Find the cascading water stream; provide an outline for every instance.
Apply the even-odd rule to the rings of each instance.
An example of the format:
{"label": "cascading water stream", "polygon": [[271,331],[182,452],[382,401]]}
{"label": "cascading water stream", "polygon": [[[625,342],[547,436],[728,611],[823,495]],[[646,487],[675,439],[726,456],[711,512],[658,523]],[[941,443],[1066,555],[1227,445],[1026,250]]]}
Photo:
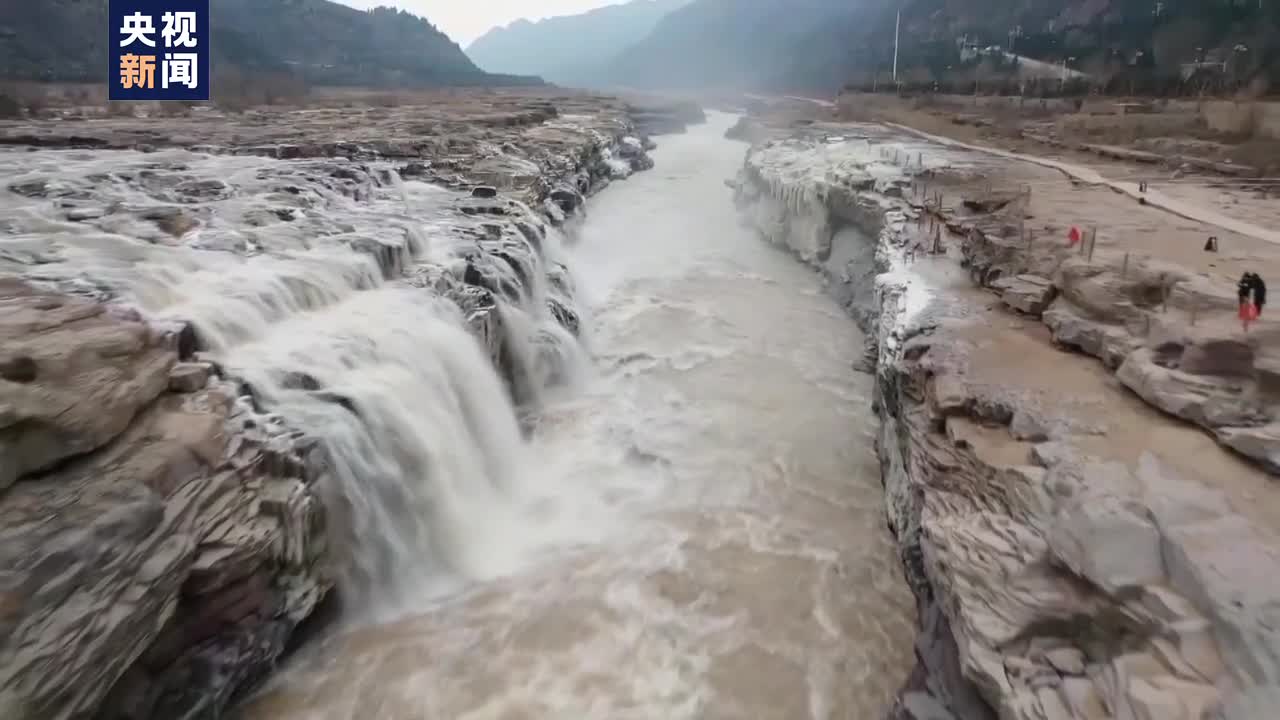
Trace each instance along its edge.
{"label": "cascading water stream", "polygon": [[[455,196],[422,183],[404,182],[391,168],[289,163],[254,157],[212,157],[177,150],[157,153],[64,153],[61,164],[33,168],[75,204],[89,194],[94,207],[75,210],[97,222],[66,222],[52,203],[6,195],[6,216],[21,218],[5,248],[22,248],[28,237],[58,261],[38,267],[36,281],[112,299],[159,324],[190,324],[206,357],[249,392],[260,411],[321,442],[329,457],[330,473],[320,490],[327,504],[344,605],[355,619],[390,614],[463,581],[493,577],[517,565],[526,543],[504,539],[521,526],[519,505],[527,453],[511,398],[463,310],[446,296],[463,285],[464,268],[478,246],[464,230],[479,226],[490,241],[493,232],[448,208]],[[572,285],[555,230],[539,229],[537,246],[523,235],[507,239],[499,260],[486,255],[485,282],[515,289],[492,311],[505,348],[517,359],[511,392],[536,402],[549,385],[570,380],[584,365],[581,348],[550,312],[548,299],[573,313]],[[199,227],[180,242],[134,217],[199,218]],[[22,178],[25,158],[0,153],[0,169]],[[126,219],[95,211],[98,205],[138,208]],[[399,278],[406,274],[434,278],[422,288]],[[528,228],[541,224],[527,209],[517,205]]]}
{"label": "cascading water stream", "polygon": [[275,329],[269,337],[229,352],[227,363],[234,375],[246,379],[265,406],[303,431],[323,439],[332,459],[333,484],[322,489],[338,535],[331,540],[339,548],[344,598],[352,607],[390,607],[430,592],[430,585],[452,576],[487,577],[502,570],[503,559],[488,549],[515,521],[510,517],[524,448],[512,406],[489,360],[467,329],[456,307],[446,301],[426,299],[419,289],[390,287],[358,295],[322,314],[304,315]]}
{"label": "cascading water stream", "polygon": [[[460,565],[473,560],[491,579],[438,595],[395,617],[318,640],[244,709],[249,720],[354,720],[368,717],[455,718],[768,719],[874,717],[884,710],[907,670],[912,636],[911,600],[883,520],[883,499],[872,445],[871,382],[850,369],[864,351],[861,335],[815,274],[742,228],[724,180],[741,167],[743,147],[720,139],[732,119],[715,116],[709,126],[667,139],[656,168],[598,195],[571,248],[542,254],[552,271],[545,290],[549,301],[576,296],[575,323],[593,358],[568,392],[543,393],[527,422],[529,442],[512,450],[512,491],[460,489],[456,506],[487,497],[497,506],[484,518],[458,512],[421,528],[428,546]],[[551,334],[523,293],[497,293],[503,328],[521,338]],[[815,237],[822,234],[819,196],[780,185],[775,200],[791,215],[779,218]],[[512,360],[528,384],[544,387],[548,368],[571,367],[535,342]],[[513,266],[492,274],[505,285],[530,271]],[[569,260],[579,272],[577,289],[560,276]],[[833,260],[856,263],[861,253],[843,250]],[[551,347],[581,349],[565,337]]]}

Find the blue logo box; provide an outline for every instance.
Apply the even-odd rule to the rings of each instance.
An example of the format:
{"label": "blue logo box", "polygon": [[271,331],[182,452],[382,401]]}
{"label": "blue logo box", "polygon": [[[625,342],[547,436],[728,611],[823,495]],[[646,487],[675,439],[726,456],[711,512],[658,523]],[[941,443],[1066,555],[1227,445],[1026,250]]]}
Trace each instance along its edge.
{"label": "blue logo box", "polygon": [[108,34],[109,60],[109,98],[118,101],[205,101],[210,99],[209,0],[109,0]]}

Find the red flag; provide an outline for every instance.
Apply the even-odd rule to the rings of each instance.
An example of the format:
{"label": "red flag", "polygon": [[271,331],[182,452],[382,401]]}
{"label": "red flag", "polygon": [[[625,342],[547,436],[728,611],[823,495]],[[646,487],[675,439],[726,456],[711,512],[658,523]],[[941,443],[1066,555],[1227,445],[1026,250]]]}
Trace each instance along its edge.
{"label": "red flag", "polygon": [[1081,240],[1081,233],[1077,227],[1072,226],[1068,236],[1069,246],[1073,246]]}

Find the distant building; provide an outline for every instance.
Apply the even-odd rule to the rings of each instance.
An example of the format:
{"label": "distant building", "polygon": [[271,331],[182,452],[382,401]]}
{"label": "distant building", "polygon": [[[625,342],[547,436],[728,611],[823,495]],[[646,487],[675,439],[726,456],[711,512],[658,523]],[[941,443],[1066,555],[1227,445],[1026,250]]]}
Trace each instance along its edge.
{"label": "distant building", "polygon": [[1198,62],[1182,63],[1180,67],[1180,75],[1184,82],[1197,75],[1213,77],[1225,77],[1227,72],[1227,63],[1224,61],[1203,60]]}

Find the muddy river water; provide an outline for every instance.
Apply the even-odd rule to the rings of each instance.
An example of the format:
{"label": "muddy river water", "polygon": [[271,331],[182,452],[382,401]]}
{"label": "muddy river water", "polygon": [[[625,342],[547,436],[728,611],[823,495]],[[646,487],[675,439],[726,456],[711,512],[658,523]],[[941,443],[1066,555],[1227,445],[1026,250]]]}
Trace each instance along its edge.
{"label": "muddy river water", "polygon": [[665,139],[654,154],[658,168],[612,186],[594,199],[566,251],[586,319],[584,359],[572,384],[546,399],[501,496],[458,512],[438,543],[451,547],[458,577],[346,621],[300,649],[242,710],[250,720],[480,719],[875,718],[884,711],[910,667],[913,605],[886,527],[873,441],[872,378],[853,369],[864,348],[857,327],[823,289],[821,277],[740,227],[726,181],[741,166],[745,146],[722,138],[732,118],[715,115],[708,124]]}

